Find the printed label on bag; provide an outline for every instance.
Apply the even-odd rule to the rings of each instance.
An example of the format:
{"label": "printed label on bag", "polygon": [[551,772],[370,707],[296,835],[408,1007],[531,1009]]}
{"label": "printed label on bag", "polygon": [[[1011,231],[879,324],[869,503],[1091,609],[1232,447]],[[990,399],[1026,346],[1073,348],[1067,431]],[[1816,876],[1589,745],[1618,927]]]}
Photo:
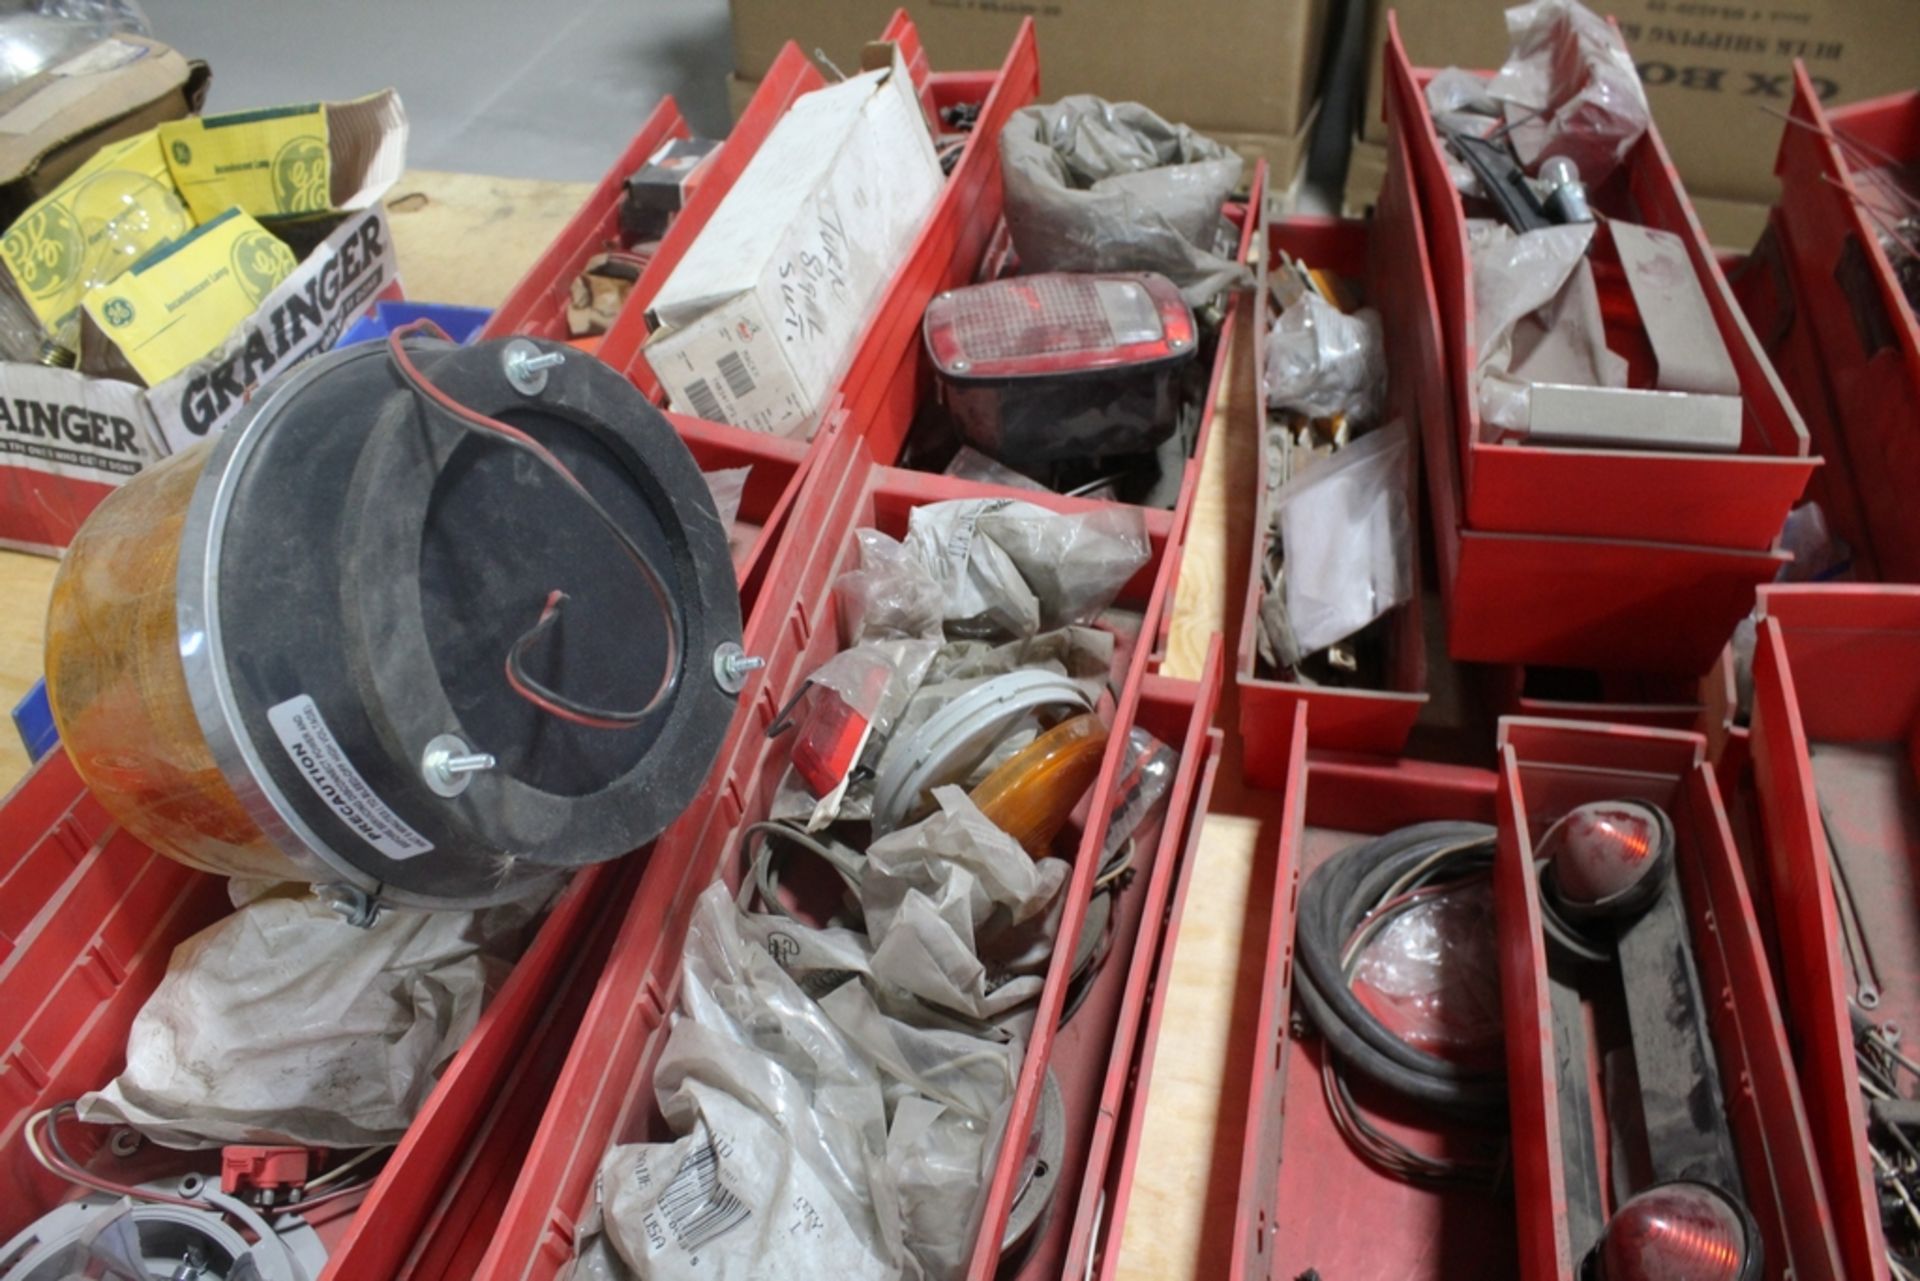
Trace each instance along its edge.
{"label": "printed label on bag", "polygon": [[434,845],[403,821],[373,790],[349,760],[310,696],[300,695],[269,708],[268,719],[277,737],[307,783],[350,829],[383,855],[398,862],[433,851]]}

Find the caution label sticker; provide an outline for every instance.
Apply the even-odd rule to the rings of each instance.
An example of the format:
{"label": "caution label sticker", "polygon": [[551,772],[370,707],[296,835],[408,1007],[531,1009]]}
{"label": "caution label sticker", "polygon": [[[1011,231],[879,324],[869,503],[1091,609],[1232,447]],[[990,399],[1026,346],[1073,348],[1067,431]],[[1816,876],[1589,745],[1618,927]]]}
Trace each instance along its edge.
{"label": "caution label sticker", "polygon": [[313,791],[365,842],[390,859],[401,861],[433,851],[434,845],[402,820],[375,792],[350,761],[310,696],[300,695],[270,707],[267,718],[285,750]]}

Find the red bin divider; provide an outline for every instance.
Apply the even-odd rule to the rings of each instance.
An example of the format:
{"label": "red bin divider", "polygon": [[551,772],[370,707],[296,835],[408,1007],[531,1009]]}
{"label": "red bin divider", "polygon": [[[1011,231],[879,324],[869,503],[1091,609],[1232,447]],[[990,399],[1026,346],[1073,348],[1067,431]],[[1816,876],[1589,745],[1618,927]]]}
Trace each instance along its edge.
{"label": "red bin divider", "polygon": [[[1676,843],[1674,867],[1684,898],[1729,1124],[1746,1196],[1764,1242],[1767,1276],[1791,1275],[1802,1280],[1843,1278],[1827,1198],[1815,1167],[1808,1121],[1746,879],[1701,735],[1656,729],[1505,718],[1500,727],[1500,846],[1494,871],[1500,902],[1525,901],[1527,964],[1515,953],[1503,967],[1510,1114],[1514,1124],[1514,1190],[1521,1207],[1521,1275],[1531,1281],[1575,1281],[1579,1264],[1569,1238],[1558,1079],[1537,878],[1535,843],[1560,816],[1586,802],[1628,797],[1658,805],[1672,818]],[[1596,1107],[1592,1150],[1606,1154],[1605,1118]],[[1604,1163],[1599,1181],[1609,1214],[1618,1207]]]}
{"label": "red bin divider", "polygon": [[[1434,214],[1418,214],[1413,131],[1426,130],[1425,150],[1437,144],[1423,106],[1412,116],[1401,92],[1387,94],[1390,155],[1379,208],[1390,212],[1400,200],[1415,209],[1409,233],[1386,241],[1409,313],[1395,369],[1413,371],[1440,588],[1448,619],[1448,650],[1456,660],[1698,675],[1711,667],[1735,625],[1749,612],[1756,585],[1771,581],[1790,558],[1785,553],[1627,539],[1493,532],[1467,527],[1463,466],[1465,439],[1457,425],[1457,368],[1450,361],[1438,300],[1446,290],[1471,292],[1462,255],[1427,251]],[[1390,64],[1405,70],[1405,58],[1390,22]]]}
{"label": "red bin divider", "polygon": [[[1322,1038],[1293,1034],[1294,939],[1300,886],[1312,869],[1355,840],[1430,819],[1493,822],[1495,779],[1486,771],[1417,761],[1311,754],[1313,709],[1300,705],[1293,719],[1278,852],[1271,883],[1256,880],[1251,892],[1269,897],[1270,909],[1253,1061],[1245,1066],[1247,1096],[1236,1209],[1227,1274],[1230,1281],[1295,1278],[1314,1268],[1324,1277],[1393,1278],[1397,1281],[1444,1281],[1467,1276],[1493,1281],[1516,1277],[1515,1214],[1504,1192],[1467,1185],[1419,1186],[1382,1174],[1355,1153],[1332,1120],[1321,1082]],[[1420,1123],[1410,1108],[1379,1120],[1395,1130]],[[1496,902],[1502,938],[1512,930],[1509,905]]]}
{"label": "red bin divider", "polygon": [[[175,945],[230,912],[223,878],[190,869],[148,848],[103,817],[61,751],[47,756],[0,807],[9,843],[0,849],[0,884],[17,888],[41,909],[0,963],[0,1162],[12,1194],[0,1198],[0,1239],[7,1239],[78,1191],[34,1162],[23,1137],[28,1119],[48,1106],[104,1085],[121,1069],[131,1022],[162,978]],[[521,1048],[534,1032],[565,1038],[571,1026],[548,1006],[563,980],[584,982],[595,922],[616,917],[635,876],[628,863],[583,869],[559,899],[433,1090],[418,1117],[370,1190],[314,1221],[331,1254],[325,1277],[430,1276],[398,1270],[409,1249],[436,1249],[433,1222],[484,1191],[464,1160],[485,1116],[517,1101],[503,1091]],[[114,1178],[114,1159],[80,1141],[74,1145],[95,1172]],[[49,867],[46,850],[80,854],[67,870]],[[518,1164],[511,1138],[494,1159]]]}
{"label": "red bin divider", "polygon": [[[1410,464],[1407,475],[1416,591],[1390,622],[1387,689],[1315,686],[1258,675],[1258,617],[1265,590],[1263,567],[1271,531],[1264,384],[1266,334],[1273,320],[1264,269],[1252,309],[1252,398],[1257,430],[1252,541],[1238,649],[1240,730],[1247,747],[1242,760],[1248,783],[1274,790],[1284,785],[1285,743],[1296,702],[1311,706],[1316,743],[1326,749],[1391,754],[1400,752],[1427,702],[1424,621],[1420,591],[1419,468]],[[1401,283],[1393,278],[1387,241],[1406,231],[1383,192],[1373,235],[1365,223],[1303,217],[1270,224],[1265,238],[1268,270],[1285,251],[1309,266],[1365,285],[1365,304],[1381,312],[1386,327],[1389,369],[1403,368],[1395,344],[1407,336],[1408,327],[1398,321],[1409,305]],[[1412,448],[1418,450],[1419,424],[1414,392],[1402,379],[1390,378],[1383,424],[1404,419]]]}
{"label": "red bin divider", "polygon": [[1806,1096],[1814,1143],[1850,1276],[1884,1280],[1889,1274],[1849,1010],[1852,982],[1843,944],[1843,920],[1830,867],[1830,834],[1852,853],[1846,876],[1881,979],[1881,997],[1870,1017],[1892,1023],[1920,1015],[1914,984],[1920,925],[1914,904],[1920,845],[1914,838],[1913,748],[1920,707],[1920,588],[1795,584],[1764,589],[1754,662],[1750,773],[1760,819],[1751,854],[1768,892],[1780,990],[1795,1036],[1796,1065]]}
{"label": "red bin divider", "polygon": [[[998,496],[1008,491],[943,476],[878,467],[848,438],[849,461],[822,468],[794,518],[816,541],[783,548],[769,581],[767,599],[785,606],[756,615],[751,643],[772,659],[745,697],[746,725],[731,733],[714,801],[691,812],[661,838],[536,1137],[533,1150],[477,1275],[488,1278],[554,1278],[570,1259],[600,1159],[610,1143],[658,1139],[666,1133],[651,1100],[652,1077],[678,989],[680,952],[692,903],[717,878],[737,885],[742,870],[736,856],[744,828],[768,808],[784,762],[785,747],[765,734],[806,675],[840,647],[831,584],[857,561],[853,529],[870,525],[900,536],[913,507],[953,498]],[[1088,1150],[1087,1178],[1100,1177],[1106,1156],[1087,1135],[1097,1125],[1098,1101],[1129,1058],[1125,1038],[1084,1036],[1078,1020],[1101,1008],[1125,1028],[1132,999],[1121,996],[1138,952],[1153,953],[1161,923],[1144,908],[1138,935],[1117,940],[1092,998],[1064,1031],[1059,1025],[1071,955],[1055,952],[1006,1126],[1008,1135],[1031,1131],[1046,1068],[1059,1053],[1074,1157]],[[1173,513],[1144,512],[1153,557],[1122,592],[1121,603],[1141,613],[1139,642],[1116,656],[1116,673],[1124,676],[1110,726],[1113,742],[1091,794],[1110,794],[1120,762],[1117,746],[1134,723],[1147,720],[1171,683],[1147,678],[1151,643],[1166,603],[1180,547]],[[1014,1198],[1023,1145],[1002,1144],[967,1274],[978,1281],[995,1275],[1001,1237]],[[1096,805],[1069,883],[1059,936],[1074,937],[1084,919],[1108,814]],[[1137,875],[1163,900],[1188,837],[1185,815],[1171,810]],[[1189,799],[1202,772],[1215,692],[1192,698],[1176,787]],[[1057,1260],[1086,1229],[1059,1211],[1030,1259]],[[1063,512],[1094,510],[1106,504],[1047,493],[1022,493],[1027,500]],[[1218,680],[1217,652],[1207,680]]]}
{"label": "red bin divider", "polygon": [[1739,309],[1654,125],[1622,162],[1626,193],[1643,224],[1673,233],[1683,239],[1739,378],[1744,402],[1742,451],[1735,455],[1555,447],[1486,442],[1482,436],[1474,386],[1473,295],[1463,205],[1447,171],[1444,145],[1427,109],[1423,88],[1433,72],[1412,66],[1390,14],[1387,59],[1390,113],[1407,137],[1434,262],[1458,435],[1465,527],[1480,531],[1697,544],[1748,551],[1769,548],[1819,460],[1810,457],[1807,433]]}
{"label": "red bin divider", "polygon": [[1920,517],[1907,499],[1920,478],[1920,436],[1913,419],[1913,406],[1920,401],[1920,326],[1881,243],[1882,220],[1863,206],[1862,170],[1882,154],[1906,165],[1920,158],[1920,91],[1898,94],[1831,110],[1823,108],[1803,65],[1796,61],[1792,105],[1775,166],[1783,188],[1771,219],[1792,297],[1775,301],[1770,319],[1789,330],[1804,330],[1811,350],[1793,370],[1795,398],[1822,403],[1855,490],[1877,572],[1894,581],[1920,581]]}

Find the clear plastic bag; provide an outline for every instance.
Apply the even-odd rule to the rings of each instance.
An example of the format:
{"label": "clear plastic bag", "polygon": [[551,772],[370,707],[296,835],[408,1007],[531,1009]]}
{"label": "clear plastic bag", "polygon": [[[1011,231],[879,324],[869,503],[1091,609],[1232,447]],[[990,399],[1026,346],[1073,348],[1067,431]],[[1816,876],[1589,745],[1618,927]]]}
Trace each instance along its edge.
{"label": "clear plastic bag", "polygon": [[1222,289],[1250,284],[1248,269],[1213,252],[1223,204],[1236,189],[1243,166],[1240,157],[1223,145],[1167,120],[1137,103],[1114,103],[1089,95],[1073,95],[1053,104],[1026,107],[1013,114],[999,137],[1008,227],[1024,272],[1155,271],[1177,283],[1190,305],[1202,306]]}
{"label": "clear plastic bag", "polygon": [[[167,973],[131,1025],[126,1068],[111,1084],[80,1099],[79,1116],[88,1123],[129,1125],[161,1145],[192,1148],[238,1143],[283,1143],[351,1148],[399,1141],[445,1067],[474,1026],[492,989],[503,979],[531,913],[525,906],[470,912],[386,912],[367,930],[350,927],[303,887],[279,886],[178,945]],[[260,886],[235,883],[236,897],[256,893]]]}
{"label": "clear plastic bag", "polygon": [[1611,24],[1575,0],[1535,0],[1506,10],[1510,47],[1509,57],[1488,88],[1489,95],[1515,106],[1511,136],[1517,155],[1531,172],[1546,158],[1562,155],[1575,163],[1590,189],[1606,181],[1645,132],[1650,122],[1650,107],[1630,53]]}
{"label": "clear plastic bag", "polygon": [[1429,111],[1441,133],[1462,132],[1479,135],[1491,128],[1501,115],[1500,102],[1489,93],[1487,82],[1477,73],[1455,66],[1449,66],[1436,73],[1426,87],[1425,96]]}
{"label": "clear plastic bag", "polygon": [[1129,731],[1126,757],[1116,777],[1118,796],[1113,802],[1102,857],[1103,867],[1122,853],[1126,842],[1164,807],[1179,760],[1178,753],[1137,726]]}
{"label": "clear plastic bag", "polygon": [[1385,397],[1387,373],[1381,318],[1371,307],[1347,315],[1317,293],[1305,292],[1277,317],[1266,341],[1265,389],[1268,406],[1321,418],[1345,414],[1359,426],[1377,421]]}
{"label": "clear plastic bag", "polygon": [[1138,508],[1114,506],[1068,515],[1013,499],[970,499],[931,503],[912,510],[905,546],[929,571],[942,590],[944,627],[948,636],[1031,636],[1037,631],[1092,621],[1107,607],[1151,554],[1143,514]]}
{"label": "clear plastic bag", "polygon": [[[813,929],[787,920],[741,912],[718,882],[697,903],[683,958],[681,1007],[654,1080],[663,1117],[681,1137],[671,1142],[614,1147],[602,1161],[596,1206],[583,1221],[576,1281],[608,1281],[621,1274],[610,1255],[637,1275],[666,1281],[723,1278],[841,1281],[901,1277],[956,1278],[963,1274],[1021,1058],[1021,1047],[909,1017],[929,1012],[908,998],[897,1008],[878,994],[899,994],[918,966],[895,970],[854,931]],[[1026,902],[1001,876],[955,875],[961,914]],[[815,978],[829,979],[817,1001],[806,993]],[[896,934],[911,928],[897,915],[887,928]],[[933,940],[953,934],[944,920]]]}
{"label": "clear plastic bag", "polygon": [[[855,802],[853,772],[863,759],[871,763],[889,739],[895,725],[922,684],[938,650],[939,642],[931,640],[866,641],[834,656],[809,675],[810,688],[795,718],[798,726],[791,754],[803,787],[780,789],[772,815],[776,819],[804,818],[809,831],[817,831],[836,819],[870,817],[870,795]],[[866,727],[856,743],[842,743],[842,725],[849,716],[858,717]],[[837,706],[822,706],[824,699],[837,699]]]}
{"label": "clear plastic bag", "polygon": [[1405,424],[1397,421],[1364,436],[1282,487],[1275,501],[1274,524],[1285,553],[1284,594],[1287,622],[1296,655],[1304,656],[1337,643],[1411,598],[1413,589],[1412,522],[1408,491],[1412,444]]}
{"label": "clear plastic bag", "polygon": [[1046,486],[971,446],[962,445],[944,470],[944,475],[972,481],[1037,492],[1049,492]]}
{"label": "clear plastic bag", "polygon": [[1432,896],[1407,908],[1383,927],[1355,959],[1354,982],[1364,1001],[1389,1028],[1417,1048],[1454,1059],[1499,1059],[1502,1052],[1503,1023],[1492,885],[1483,879]]}
{"label": "clear plastic bag", "polygon": [[940,812],[880,839],[870,847],[860,892],[869,936],[874,942],[874,976],[938,1009],[988,1021],[1035,998],[1045,978],[1041,975],[1014,978],[993,987],[988,981],[989,965],[997,957],[996,943],[1014,943],[1023,924],[1043,916],[1059,894],[1070,869],[1060,859],[1033,860],[1017,842],[993,825],[958,787],[942,787],[933,792]]}
{"label": "clear plastic bag", "polygon": [[850,645],[871,639],[941,637],[945,594],[921,558],[881,531],[863,528],[856,531],[859,553],[859,567],[839,576],[834,587],[843,640]]}
{"label": "clear plastic bag", "polygon": [[1780,548],[1792,555],[1792,562],[1781,569],[1780,581],[1828,581],[1845,577],[1851,567],[1851,548],[1832,531],[1823,508],[1816,502],[1807,502],[1791,510],[1784,523],[1779,541]]}
{"label": "clear plastic bag", "polygon": [[121,33],[151,37],[153,28],[136,0],[12,0],[0,5],[0,92],[64,62],[110,36]]}

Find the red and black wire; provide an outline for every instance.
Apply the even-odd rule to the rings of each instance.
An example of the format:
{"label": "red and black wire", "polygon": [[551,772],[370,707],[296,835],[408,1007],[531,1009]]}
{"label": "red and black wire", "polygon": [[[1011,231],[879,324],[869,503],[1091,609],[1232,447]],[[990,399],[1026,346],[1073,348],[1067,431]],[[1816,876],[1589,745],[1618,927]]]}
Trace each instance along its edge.
{"label": "red and black wire", "polygon": [[387,344],[396,372],[414,393],[458,424],[528,454],[558,477],[614,536],[639,571],[666,621],[666,649],[660,682],[645,705],[633,711],[602,708],[581,703],[541,683],[525,671],[525,657],[555,625],[568,595],[557,589],[548,593],[536,622],[510,646],[503,665],[507,682],[517,695],[548,714],[583,727],[606,730],[625,730],[643,723],[667,700],[677,681],[680,665],[681,621],[677,604],[651,559],[560,458],[530,434],[459,402],[425,376],[405,347],[404,339],[417,335],[448,339],[433,321],[422,319],[393,330]]}

